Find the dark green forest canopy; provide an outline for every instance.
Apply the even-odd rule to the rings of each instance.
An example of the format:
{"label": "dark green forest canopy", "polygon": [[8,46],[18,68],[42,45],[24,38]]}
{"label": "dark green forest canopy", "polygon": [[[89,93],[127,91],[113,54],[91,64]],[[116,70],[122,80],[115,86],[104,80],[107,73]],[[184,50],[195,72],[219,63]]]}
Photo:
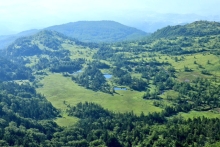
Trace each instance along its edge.
{"label": "dark green forest canopy", "polygon": [[[162,113],[152,113],[147,115],[141,114],[140,116],[136,116],[133,112],[124,114],[114,113],[104,109],[97,104],[91,103],[85,102],[87,103],[80,103],[73,107],[70,107],[68,111],[69,115],[72,115],[81,118],[77,125],[63,134],[61,135],[74,134],[73,137],[85,136],[81,140],[81,144],[88,145],[92,145],[121,146],[187,146],[194,145],[203,146],[208,143],[214,142],[220,139],[219,132],[219,125],[220,119],[208,119],[204,117],[185,120],[180,117],[175,117],[172,119],[166,119],[167,114],[172,114],[169,112],[171,108],[167,107]],[[79,141],[73,141],[71,145],[76,145]],[[76,130],[79,134],[75,134]],[[212,131],[213,128],[216,131]],[[65,142],[69,142],[66,139]],[[59,140],[59,138],[55,138]]]}
{"label": "dark green forest canopy", "polygon": [[59,111],[52,106],[51,103],[46,100],[44,96],[37,94],[35,88],[26,83],[20,85],[16,83],[12,82],[0,82],[0,133],[0,146],[12,146],[16,145],[29,146],[38,146],[44,142],[52,137],[54,132],[56,132],[61,129],[53,122],[49,120],[59,115]]}
{"label": "dark green forest canopy", "polygon": [[31,118],[39,120],[43,119],[47,119],[56,117],[58,114],[58,110],[57,110],[52,106],[50,102],[47,101],[45,97],[40,94],[37,94],[35,88],[30,85],[31,84],[25,83],[20,85],[14,82],[1,82],[0,85],[1,92],[0,95],[1,107],[3,111],[16,113],[17,114],[22,117],[27,118]]}
{"label": "dark green forest canopy", "polygon": [[[26,67],[20,62],[21,63],[17,62],[14,62],[9,60],[4,57],[1,57],[0,55],[0,80],[4,81],[17,80],[25,80],[30,79],[28,80],[33,80],[34,78],[32,74],[32,70],[31,69]],[[22,61],[22,60],[23,59],[19,60]]]}

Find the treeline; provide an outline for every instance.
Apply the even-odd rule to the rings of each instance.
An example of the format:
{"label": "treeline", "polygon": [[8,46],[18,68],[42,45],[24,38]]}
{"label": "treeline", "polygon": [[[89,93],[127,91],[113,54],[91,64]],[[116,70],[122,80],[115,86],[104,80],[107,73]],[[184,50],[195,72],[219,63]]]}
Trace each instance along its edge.
{"label": "treeline", "polygon": [[109,60],[108,59],[113,57],[115,55],[116,51],[115,51],[110,47],[107,45],[103,45],[99,47],[99,49],[95,55],[94,53],[93,59],[97,59],[101,60],[101,59],[105,60]]}
{"label": "treeline", "polygon": [[49,64],[51,65],[50,70],[52,72],[67,72],[71,73],[79,70],[82,68],[82,64],[86,63],[85,62],[85,60],[81,58],[79,59],[72,60],[62,61],[58,61],[58,59],[55,63],[54,61],[50,62],[51,63],[53,64]]}
{"label": "treeline", "polygon": [[21,117],[9,111],[1,110],[0,129],[0,145],[3,146],[72,146],[80,147],[95,146],[120,147],[125,146],[125,147],[140,146],[144,147],[149,146],[203,146],[215,143],[220,140],[220,119],[216,118],[210,119],[203,117],[202,118],[184,119],[179,116],[175,116],[172,118],[166,118],[175,114],[170,111],[168,107],[160,113],[156,112],[146,115],[142,113],[138,116],[132,112],[124,113],[114,113],[108,110],[104,109],[99,105],[94,103],[84,102],[86,103],[79,103],[75,106],[69,106],[67,111],[68,115],[80,118],[76,125],[62,129],[54,123],[50,121],[37,121]]}
{"label": "treeline", "polygon": [[1,111],[5,112],[14,113],[15,113],[21,117],[28,118],[36,119],[37,120],[48,119],[53,118],[57,116],[59,112],[53,107],[51,103],[47,101],[45,97],[39,94],[37,94],[35,88],[34,88],[27,83],[23,84],[20,85],[14,82],[0,82],[0,87],[1,91],[0,96],[0,101]]}
{"label": "treeline", "polygon": [[201,78],[197,78],[190,83],[188,82],[178,82],[176,81],[172,78],[168,78],[168,79],[163,81],[156,84],[157,88],[158,89],[154,92],[147,91],[142,98],[147,99],[159,99],[160,97],[161,92],[168,90],[173,90],[179,93],[177,97],[173,97],[169,95],[166,96],[167,100],[171,100],[176,106],[175,110],[176,112],[180,112],[182,111],[187,112],[193,109],[193,110],[202,111],[212,110],[219,107],[220,105],[220,101],[219,97],[220,93],[220,88],[219,86],[212,83],[212,81],[205,79]]}
{"label": "treeline", "polygon": [[144,80],[141,78],[132,77],[130,73],[126,70],[124,70],[119,67],[115,67],[114,69],[113,67],[112,73],[114,77],[114,82],[117,84],[124,86],[128,86],[132,89],[139,91],[143,91],[146,90],[147,86],[148,86],[149,82],[148,80]]}
{"label": "treeline", "polygon": [[76,81],[77,83],[86,88],[91,89],[95,91],[100,91],[98,90],[108,93],[112,93],[111,91],[111,87],[107,82],[103,74],[97,67],[97,66],[101,64],[96,64],[93,62],[86,68],[85,69],[83,72],[78,75],[74,76],[72,76],[72,80]]}
{"label": "treeline", "polygon": [[[23,118],[18,116],[14,113],[8,112],[1,112],[0,124],[0,146],[33,146],[37,147],[44,146],[51,146],[51,142],[54,133],[59,132],[62,130],[57,124],[52,121],[46,120],[40,121],[36,121],[31,119]],[[56,144],[52,145],[55,146]]]}
{"label": "treeline", "polygon": [[32,76],[32,71],[31,69],[26,67],[20,62],[14,62],[13,60],[11,61],[2,57],[0,57],[0,80],[4,81],[17,80],[28,80],[26,79],[33,80],[34,78],[33,74]]}
{"label": "treeline", "polygon": [[48,69],[52,72],[59,72],[57,73],[63,72],[67,72],[72,73],[81,69],[83,64],[85,63],[85,59],[79,58],[80,59],[71,60],[69,57],[59,58],[53,56],[51,57],[39,57],[39,58],[38,62],[32,67],[36,70],[39,70]]}
{"label": "treeline", "polygon": [[[152,41],[152,45],[148,47],[150,52],[159,52],[163,54],[173,55],[177,55],[192,54],[209,51],[215,50],[213,49],[218,48],[220,47],[220,44],[217,42],[215,41],[219,40],[219,35],[215,35],[217,36],[213,36],[195,37],[175,37],[171,39],[160,39]],[[213,41],[215,42],[213,45]]]}
{"label": "treeline", "polygon": [[[74,146],[99,146],[118,147],[123,146],[127,147],[136,146],[144,146],[142,147],[151,146],[204,146],[215,142],[220,140],[220,119],[217,118],[213,119],[208,119],[204,117],[200,118],[201,117],[185,120],[178,116],[171,119],[167,119],[166,116],[172,116],[168,109],[166,109],[160,113],[151,113],[147,115],[142,114],[138,116],[131,112],[123,114],[118,113],[114,113],[110,111],[104,109],[100,106],[96,104],[92,103],[85,102],[84,104],[80,103],[73,107],[70,107],[67,113],[72,116],[79,117],[80,120],[77,125],[68,130],[62,132],[54,139],[58,142],[63,142],[67,145]],[[64,136],[68,136],[65,140]]]}
{"label": "treeline", "polygon": [[0,146],[50,146],[48,145],[44,145],[52,139],[54,133],[60,131],[61,129],[57,124],[50,120],[59,115],[59,111],[52,106],[50,102],[49,103],[43,95],[37,94],[35,89],[27,83],[24,83],[20,85],[16,83],[12,82],[0,82]]}

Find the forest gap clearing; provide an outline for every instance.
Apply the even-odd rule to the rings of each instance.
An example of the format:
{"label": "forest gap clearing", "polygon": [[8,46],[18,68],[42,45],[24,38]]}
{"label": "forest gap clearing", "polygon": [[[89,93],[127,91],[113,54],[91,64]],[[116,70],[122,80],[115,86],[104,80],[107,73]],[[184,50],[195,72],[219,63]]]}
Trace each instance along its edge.
{"label": "forest gap clearing", "polygon": [[[158,112],[162,110],[158,107],[153,106],[153,101],[149,100],[145,100],[142,98],[143,94],[142,92],[132,91],[126,91],[120,90],[116,92],[119,94],[114,94],[114,96],[110,94],[108,94],[101,92],[95,92],[91,90],[86,89],[83,87],[79,86],[70,79],[62,76],[61,74],[49,74],[49,76],[46,76],[41,82],[43,85],[43,87],[37,89],[38,92],[44,95],[47,99],[47,100],[51,102],[54,107],[63,111],[65,111],[67,107],[67,104],[74,106],[78,103],[87,101],[96,103],[109,110],[116,112],[121,112],[121,113],[134,111],[133,112],[139,115],[142,111],[146,114],[150,112]],[[75,122],[75,119],[72,119],[73,123]],[[65,114],[64,112],[64,117],[66,117]],[[64,100],[65,102],[66,104],[64,104]],[[71,119],[68,120],[71,121]]]}

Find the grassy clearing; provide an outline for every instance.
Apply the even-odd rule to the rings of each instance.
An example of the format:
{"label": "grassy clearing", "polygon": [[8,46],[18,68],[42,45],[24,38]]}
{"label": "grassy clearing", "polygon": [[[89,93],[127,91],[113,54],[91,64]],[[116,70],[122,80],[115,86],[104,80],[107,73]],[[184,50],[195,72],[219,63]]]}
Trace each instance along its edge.
{"label": "grassy clearing", "polygon": [[[207,53],[197,53],[199,54],[188,55],[178,56],[174,57],[176,56],[158,55],[160,58],[158,57],[155,59],[161,62],[167,62],[169,63],[176,69],[177,73],[176,75],[180,81],[190,80],[190,81],[198,77],[209,78],[213,77],[212,76],[208,76],[201,73],[202,70],[206,70],[210,71],[210,73],[219,77],[220,75],[220,67],[219,63],[220,61],[218,56]],[[186,72],[184,71],[184,67],[187,67],[193,71],[190,72]],[[176,58],[177,60],[174,59]]]}
{"label": "grassy clearing", "polygon": [[[137,114],[141,114],[139,113],[143,112],[146,114],[150,112],[161,111],[161,108],[160,108],[153,106],[153,101],[150,101],[142,99],[143,92],[131,91],[130,90],[126,91],[115,91],[119,94],[116,94],[112,95],[100,92],[95,92],[91,90],[86,89],[80,86],[79,86],[75,83],[69,78],[64,77],[60,74],[49,74],[49,76],[46,76],[41,82],[44,86],[40,88],[37,89],[37,91],[43,94],[53,105],[55,107],[63,111],[64,112],[67,108],[66,104],[70,104],[71,105],[73,106],[80,102],[85,102],[85,101],[98,103],[99,104],[105,108],[112,111],[117,112],[122,112],[120,113],[132,111]],[[76,118],[73,118],[67,117],[65,113],[63,113],[62,118],[59,118],[55,121],[59,124],[65,126],[69,124],[77,122]],[[64,101],[67,103],[65,104],[64,105]]]}
{"label": "grassy clearing", "polygon": [[26,64],[26,67],[31,67],[35,65],[38,61],[39,60],[37,56],[35,55],[36,56],[26,57],[26,59],[29,59],[30,63]]}
{"label": "grassy clearing", "polygon": [[165,91],[161,96],[160,94],[161,98],[166,99],[169,97],[171,97],[175,99],[178,97],[179,93],[173,90],[168,90],[170,91]]}
{"label": "grassy clearing", "polygon": [[62,115],[63,116],[58,118],[54,121],[60,126],[64,126],[64,127],[73,125],[78,122],[79,119],[78,118],[69,116],[65,113]]}
{"label": "grassy clearing", "polygon": [[67,44],[63,44],[62,46],[64,46],[62,47],[70,51],[71,53],[71,54],[70,58],[75,59],[80,58],[84,58],[88,60],[92,60],[92,58],[93,54],[98,50],[92,49],[91,49],[79,46]]}
{"label": "grassy clearing", "polygon": [[182,112],[177,115],[181,116],[186,119],[190,118],[203,117],[203,116],[209,118],[219,118],[220,116],[220,114],[218,113],[214,113],[210,111],[191,111],[188,113],[184,113]]}

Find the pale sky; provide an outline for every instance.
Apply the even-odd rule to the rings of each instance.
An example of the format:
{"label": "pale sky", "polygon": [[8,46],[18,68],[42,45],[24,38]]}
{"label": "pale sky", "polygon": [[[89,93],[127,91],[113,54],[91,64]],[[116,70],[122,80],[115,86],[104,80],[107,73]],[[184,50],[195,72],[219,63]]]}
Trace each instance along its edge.
{"label": "pale sky", "polygon": [[42,28],[54,25],[61,24],[83,20],[112,20],[117,21],[123,23],[130,21],[136,21],[138,18],[143,19],[147,18],[147,16],[155,13],[159,13],[192,14],[203,15],[207,16],[212,15],[220,15],[220,10],[219,8],[220,4],[220,0],[0,0],[0,35],[31,29],[37,28]]}

